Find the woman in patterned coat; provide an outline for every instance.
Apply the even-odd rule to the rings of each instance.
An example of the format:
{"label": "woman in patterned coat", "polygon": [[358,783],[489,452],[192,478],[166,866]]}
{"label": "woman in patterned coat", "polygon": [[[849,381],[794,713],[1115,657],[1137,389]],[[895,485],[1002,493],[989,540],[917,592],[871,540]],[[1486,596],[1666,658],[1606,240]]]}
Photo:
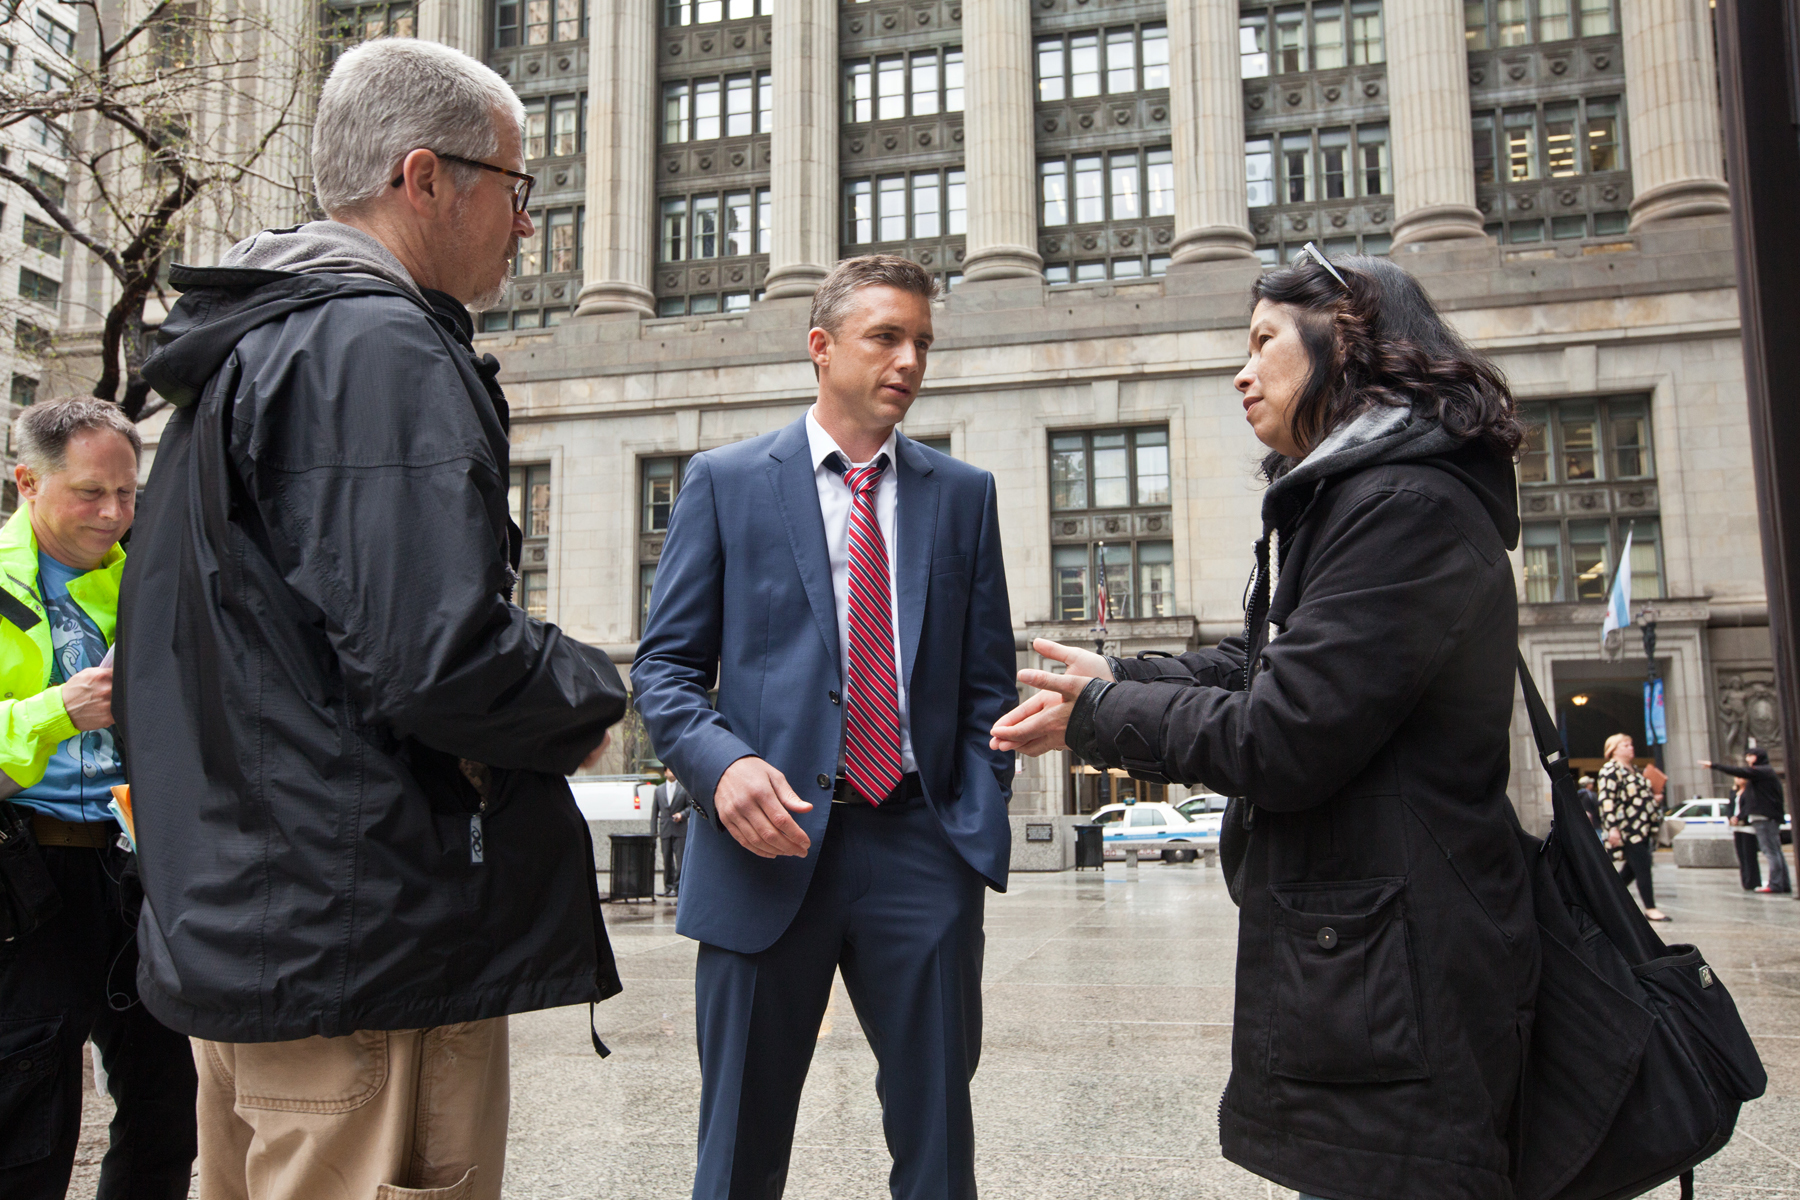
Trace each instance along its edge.
{"label": "woman in patterned coat", "polygon": [[1661,815],[1650,781],[1634,768],[1635,744],[1629,734],[1617,733],[1608,738],[1604,747],[1606,760],[1598,773],[1597,788],[1601,820],[1607,845],[1623,856],[1625,867],[1622,875],[1627,883],[1635,879],[1647,918],[1653,921],[1668,921],[1668,916],[1656,908],[1651,870],[1655,834]]}

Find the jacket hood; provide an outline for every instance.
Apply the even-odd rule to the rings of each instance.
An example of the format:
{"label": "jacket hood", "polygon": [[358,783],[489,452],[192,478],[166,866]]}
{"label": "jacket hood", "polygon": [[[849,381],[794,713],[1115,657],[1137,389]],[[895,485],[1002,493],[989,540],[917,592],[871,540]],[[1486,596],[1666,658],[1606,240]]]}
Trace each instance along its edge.
{"label": "jacket hood", "polygon": [[1406,408],[1381,406],[1364,412],[1333,431],[1297,466],[1271,484],[1265,494],[1262,511],[1265,528],[1285,529],[1291,525],[1327,481],[1362,469],[1394,463],[1427,462],[1459,478],[1482,503],[1509,550],[1516,547],[1520,528],[1516,483],[1512,462],[1473,439],[1458,438],[1433,419]]}
{"label": "jacket hood", "polygon": [[288,229],[263,231],[237,244],[221,259],[220,266],[283,271],[302,275],[325,274],[352,274],[383,280],[419,295],[421,290],[398,259],[376,237],[347,224],[328,220],[312,222]]}
{"label": "jacket hood", "polygon": [[142,374],[157,393],[179,408],[191,405],[247,332],[333,298],[360,295],[388,295],[401,297],[431,311],[416,287],[404,288],[389,280],[361,272],[322,271],[305,274],[290,270],[236,266],[201,268],[176,265],[170,272],[170,285],[183,293],[157,332],[157,346],[143,363]]}

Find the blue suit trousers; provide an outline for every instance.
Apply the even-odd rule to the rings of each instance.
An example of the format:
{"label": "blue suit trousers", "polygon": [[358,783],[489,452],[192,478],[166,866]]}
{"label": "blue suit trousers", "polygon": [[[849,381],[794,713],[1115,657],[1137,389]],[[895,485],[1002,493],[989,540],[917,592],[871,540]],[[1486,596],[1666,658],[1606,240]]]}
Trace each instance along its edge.
{"label": "blue suit trousers", "polygon": [[971,1082],[980,1054],[985,881],[951,845],[931,809],[918,799],[881,806],[833,804],[814,873],[796,917],[774,944],[759,953],[739,953],[702,942],[696,971],[697,1031],[703,1077],[695,1200],[776,1200],[785,1188],[799,1101],[836,971],[841,971],[858,1018],[878,1062],[876,1085],[892,1167],[889,1186],[894,1200],[974,1200]]}

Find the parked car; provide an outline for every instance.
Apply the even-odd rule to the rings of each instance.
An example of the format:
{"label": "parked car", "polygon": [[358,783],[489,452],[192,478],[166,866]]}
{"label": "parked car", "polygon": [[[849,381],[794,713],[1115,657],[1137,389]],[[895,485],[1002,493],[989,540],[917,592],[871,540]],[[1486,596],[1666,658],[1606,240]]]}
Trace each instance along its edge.
{"label": "parked car", "polygon": [[[1687,825],[1703,825],[1726,826],[1734,804],[1734,799],[1723,797],[1696,797],[1680,805],[1669,814],[1665,821],[1671,818],[1682,820]],[[1784,844],[1792,844],[1792,822],[1790,818],[1784,818],[1781,828],[1781,839]]]}
{"label": "parked car", "polygon": [[1200,793],[1189,798],[1177,806],[1178,810],[1191,820],[1199,818],[1203,814],[1223,814],[1228,803],[1228,797],[1212,793]]}
{"label": "parked car", "polygon": [[583,816],[589,820],[617,820],[648,819],[651,809],[649,798],[655,785],[643,783],[637,776],[615,777],[590,777],[573,778],[569,781],[572,794]]}
{"label": "parked car", "polygon": [[1127,849],[1160,853],[1165,862],[1193,861],[1203,849],[1218,847],[1223,813],[1202,813],[1191,819],[1173,805],[1157,802],[1106,805],[1092,814],[1091,821],[1101,826],[1103,851],[1109,857],[1122,857]]}

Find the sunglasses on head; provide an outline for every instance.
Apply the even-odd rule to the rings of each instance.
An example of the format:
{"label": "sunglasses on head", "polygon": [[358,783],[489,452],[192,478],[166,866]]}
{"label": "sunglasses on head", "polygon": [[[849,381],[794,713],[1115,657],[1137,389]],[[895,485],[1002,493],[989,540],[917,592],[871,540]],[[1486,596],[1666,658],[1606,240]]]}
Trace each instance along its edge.
{"label": "sunglasses on head", "polygon": [[1300,251],[1301,255],[1309,255],[1335,279],[1346,291],[1350,291],[1350,286],[1342,275],[1326,258],[1313,241],[1308,241]]}

